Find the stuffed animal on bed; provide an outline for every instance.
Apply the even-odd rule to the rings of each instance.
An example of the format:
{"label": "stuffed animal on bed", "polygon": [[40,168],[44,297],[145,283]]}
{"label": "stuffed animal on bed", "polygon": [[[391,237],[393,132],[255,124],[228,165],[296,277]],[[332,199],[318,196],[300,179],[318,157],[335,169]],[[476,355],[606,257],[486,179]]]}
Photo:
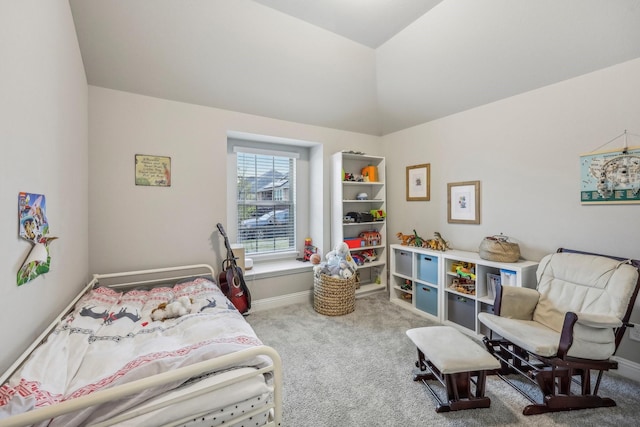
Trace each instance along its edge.
{"label": "stuffed animal on bed", "polygon": [[157,321],[163,321],[167,319],[179,317],[190,313],[193,302],[188,296],[183,296],[169,303],[162,303],[158,305],[158,307],[152,310],[151,315],[152,320]]}

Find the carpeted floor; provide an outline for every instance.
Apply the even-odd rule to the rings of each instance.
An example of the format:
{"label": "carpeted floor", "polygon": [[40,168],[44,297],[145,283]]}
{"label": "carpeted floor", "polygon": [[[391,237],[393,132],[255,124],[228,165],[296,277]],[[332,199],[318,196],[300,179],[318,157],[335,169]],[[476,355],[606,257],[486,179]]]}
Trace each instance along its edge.
{"label": "carpeted floor", "polygon": [[318,314],[313,310],[312,303],[294,305],[251,314],[247,319],[264,343],[275,348],[282,357],[284,369],[284,427],[401,426],[496,426],[519,425],[552,426],[640,426],[640,384],[609,373],[604,376],[599,395],[613,398],[618,406],[614,407],[529,416],[522,415],[522,410],[529,402],[514,390],[496,377],[490,376],[487,381],[487,394],[491,399],[491,408],[436,414],[433,400],[423,384],[412,381],[417,351],[405,333],[406,329],[434,324],[389,302],[385,292],[357,299],[355,312],[343,316],[329,317]]}

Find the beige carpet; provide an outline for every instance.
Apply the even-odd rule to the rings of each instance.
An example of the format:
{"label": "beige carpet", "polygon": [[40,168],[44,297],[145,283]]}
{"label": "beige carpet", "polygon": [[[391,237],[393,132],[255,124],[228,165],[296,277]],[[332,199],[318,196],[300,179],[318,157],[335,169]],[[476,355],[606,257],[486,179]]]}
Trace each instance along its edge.
{"label": "beige carpet", "polygon": [[529,416],[522,415],[522,410],[529,402],[514,390],[496,377],[490,376],[487,382],[487,394],[491,399],[491,408],[437,414],[434,402],[423,384],[412,381],[417,352],[404,332],[410,328],[429,325],[434,323],[391,304],[383,292],[356,300],[356,312],[344,316],[330,317],[317,314],[311,304],[299,304],[251,314],[247,318],[265,344],[274,347],[282,357],[284,369],[284,427],[398,426],[493,426],[524,425],[547,426],[640,426],[640,384],[610,373],[605,374],[599,395],[614,398],[618,405],[614,407]]}

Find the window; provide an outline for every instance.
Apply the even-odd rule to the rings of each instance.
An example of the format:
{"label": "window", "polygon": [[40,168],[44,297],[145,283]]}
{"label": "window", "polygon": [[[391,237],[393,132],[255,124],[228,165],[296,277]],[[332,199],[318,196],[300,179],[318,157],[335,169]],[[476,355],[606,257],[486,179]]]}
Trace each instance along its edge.
{"label": "window", "polygon": [[275,272],[269,264],[275,263],[277,271],[287,273],[290,263],[280,261],[291,261],[303,255],[305,238],[312,237],[314,245],[322,249],[324,236],[323,219],[323,147],[321,143],[233,131],[227,131],[227,165],[226,172],[227,194],[227,233],[231,241],[242,245],[246,254],[252,258],[255,266],[265,267],[271,272]]}
{"label": "window", "polygon": [[266,254],[289,253],[296,251],[296,219],[297,213],[296,192],[297,153],[292,153],[238,146],[233,149],[236,159],[235,165],[236,187],[237,242],[242,244],[247,254]]}

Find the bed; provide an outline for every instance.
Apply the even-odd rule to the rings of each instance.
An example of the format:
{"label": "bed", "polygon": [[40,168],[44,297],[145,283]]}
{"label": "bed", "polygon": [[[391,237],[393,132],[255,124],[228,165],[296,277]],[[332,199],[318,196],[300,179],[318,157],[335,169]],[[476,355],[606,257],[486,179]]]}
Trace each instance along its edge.
{"label": "bed", "polygon": [[[69,305],[11,367],[0,378],[0,427],[29,425],[44,426],[112,425],[131,426],[196,426],[200,425],[279,426],[282,418],[282,373],[280,357],[273,348],[263,345],[251,327],[218,288],[213,269],[206,265],[191,265],[168,268],[96,275]],[[181,300],[186,309],[159,316],[162,303]]]}

